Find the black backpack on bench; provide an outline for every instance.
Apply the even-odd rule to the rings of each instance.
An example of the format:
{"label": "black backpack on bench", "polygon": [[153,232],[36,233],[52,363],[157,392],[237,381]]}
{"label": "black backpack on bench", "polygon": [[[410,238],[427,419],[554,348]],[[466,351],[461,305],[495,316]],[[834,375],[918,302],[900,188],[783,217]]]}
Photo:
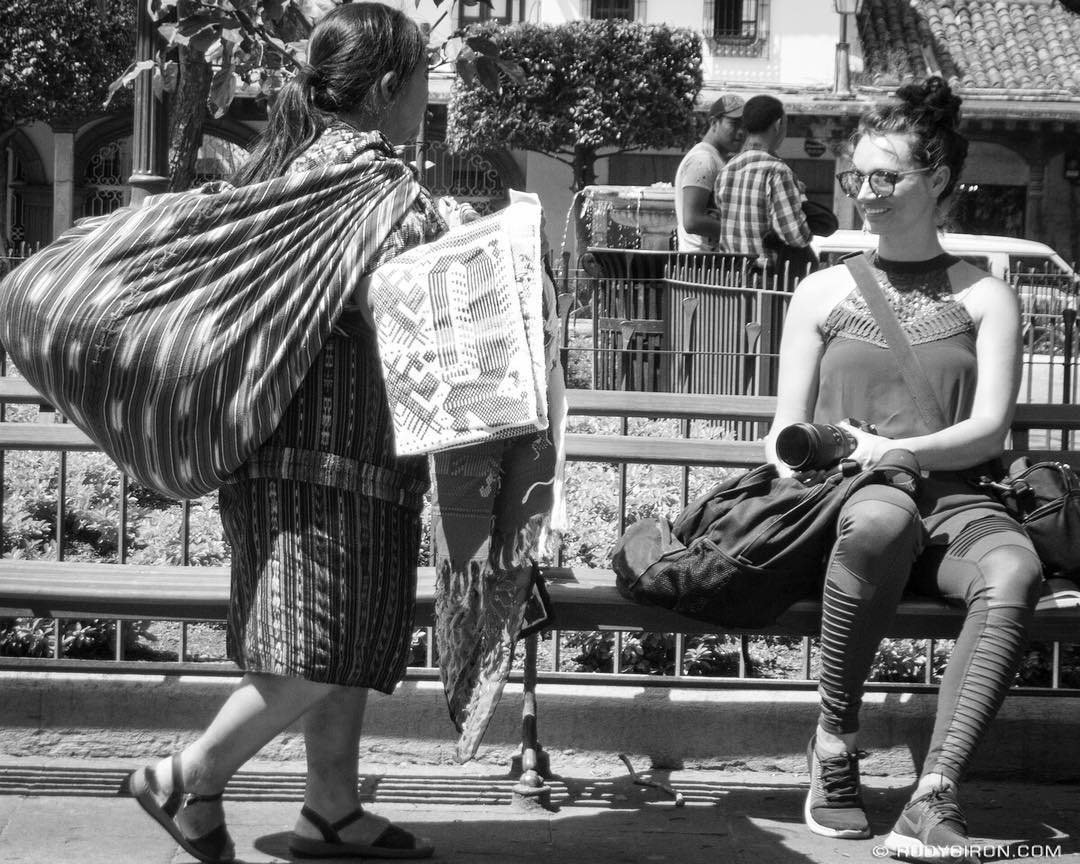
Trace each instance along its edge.
{"label": "black backpack on bench", "polygon": [[844,463],[844,470],[816,474],[812,479],[780,478],[774,465],[766,464],[722,482],[687,506],[672,524],[663,518],[645,518],[631,525],[617,543],[612,560],[620,594],[639,603],[661,607],[707,622],[734,628],[770,626],[793,602],[820,594],[825,560],[833,544],[838,513],[848,496],[867,483],[891,483],[914,495],[920,475],[913,455],[905,450],[892,450],[873,471],[859,471],[852,462]]}

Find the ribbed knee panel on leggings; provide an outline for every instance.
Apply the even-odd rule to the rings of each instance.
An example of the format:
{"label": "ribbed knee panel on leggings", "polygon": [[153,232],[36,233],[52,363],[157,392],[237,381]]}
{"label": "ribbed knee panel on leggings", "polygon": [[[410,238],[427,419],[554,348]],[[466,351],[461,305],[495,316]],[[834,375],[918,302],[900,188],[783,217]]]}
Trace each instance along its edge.
{"label": "ribbed knee panel on leggings", "polygon": [[832,734],[857,732],[864,683],[877,648],[893,618],[914,562],[924,543],[924,531],[914,502],[904,493],[890,486],[870,485],[859,490],[847,501],[838,521],[838,535],[827,567],[823,598],[819,692],[821,699],[821,727]]}
{"label": "ribbed knee panel on leggings", "polygon": [[1042,567],[1028,545],[1009,545],[1010,529],[999,531],[993,540],[985,534],[986,525],[972,525],[974,535],[982,529],[983,537],[966,548],[960,537],[955,545],[963,555],[962,559],[950,552],[940,566],[939,579],[953,597],[961,592],[969,610],[940,687],[937,717],[923,773],[940,773],[958,782],[969,766],[976,747],[988,729],[1017,673],[1026,639],[1026,633],[1040,589]]}

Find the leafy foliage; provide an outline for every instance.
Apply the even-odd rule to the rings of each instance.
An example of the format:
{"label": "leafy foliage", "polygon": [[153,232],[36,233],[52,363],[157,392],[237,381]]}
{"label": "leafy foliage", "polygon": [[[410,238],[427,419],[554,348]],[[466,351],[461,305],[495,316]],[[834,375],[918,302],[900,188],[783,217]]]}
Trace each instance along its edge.
{"label": "leafy foliage", "polygon": [[0,132],[16,124],[38,120],[48,122],[67,121],[76,122],[97,110],[105,97],[109,82],[125,68],[133,54],[133,4],[128,0],[105,0],[100,4],[95,0],[0,0]]}
{"label": "leafy foliage", "polygon": [[568,156],[578,163],[579,185],[589,180],[592,163],[603,147],[618,151],[642,148],[661,148],[686,144],[697,136],[693,108],[702,84],[702,51],[700,34],[688,29],[609,19],[571,22],[559,25],[475,25],[468,29],[468,46],[489,46],[520,64],[524,76],[513,76],[494,61],[478,64],[475,79],[482,81],[506,72],[502,88],[478,87],[465,74],[454,83],[448,115],[448,141],[456,150],[480,150],[507,147]]}

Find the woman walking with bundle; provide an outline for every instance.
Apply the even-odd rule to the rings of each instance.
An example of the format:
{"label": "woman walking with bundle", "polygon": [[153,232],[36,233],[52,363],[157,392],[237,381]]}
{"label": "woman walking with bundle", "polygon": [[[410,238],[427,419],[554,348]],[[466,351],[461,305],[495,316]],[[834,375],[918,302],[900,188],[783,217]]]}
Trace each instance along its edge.
{"label": "woman walking with bundle", "polygon": [[796,290],[786,320],[781,351],[777,415],[769,440],[772,453],[777,432],[792,423],[812,420],[829,424],[851,416],[877,425],[878,436],[842,423],[858,444],[851,458],[868,469],[889,449],[902,448],[913,452],[926,475],[915,498],[883,483],[864,486],[844,504],[825,578],[821,633],[820,718],[807,752],[812,784],[805,805],[805,822],[814,833],[840,838],[863,838],[871,833],[860,795],[858,729],[864,679],[905,589],[966,606],[966,618],[940,686],[933,738],[916,787],[885,842],[892,855],[920,861],[967,860],[967,832],[957,788],[1017,672],[1043,569],[1029,539],[1004,509],[970,482],[1001,454],[1019,386],[1020,333],[1018,300],[1007,284],[943,251],[937,225],[959,179],[968,144],[958,131],[960,101],[939,77],[898,90],[899,102],[875,110],[861,120],[850,170],[837,175],[845,193],[856,200],[868,229],[879,236],[871,268],[945,416],[942,423],[929,423],[919,411],[896,358],[846,265],[809,275]]}
{"label": "woman walking with bundle", "polygon": [[[358,795],[359,740],[368,688],[391,693],[404,674],[410,652],[423,493],[428,484],[426,459],[394,457],[391,420],[365,297],[355,296],[286,410],[278,429],[220,493],[220,511],[232,554],[232,584],[228,626],[228,654],[246,674],[202,736],[180,753],[132,774],[131,789],[139,802],[188,853],[205,862],[227,862],[235,856],[222,807],[222,791],[237,769],[287,726],[302,717],[307,757],[306,796],[289,845],[296,856],[421,858],[433,854],[431,844],[361,808]],[[413,190],[403,218],[393,224],[364,224],[357,238],[364,248],[340,266],[358,266],[366,273],[406,249],[433,239],[446,228],[428,197],[390,147],[414,137],[428,102],[426,39],[413,21],[382,3],[344,5],[329,13],[314,29],[309,46],[309,67],[287,84],[275,102],[261,143],[235,179],[240,186],[338,163],[369,164],[374,177],[388,177],[386,197]]]}

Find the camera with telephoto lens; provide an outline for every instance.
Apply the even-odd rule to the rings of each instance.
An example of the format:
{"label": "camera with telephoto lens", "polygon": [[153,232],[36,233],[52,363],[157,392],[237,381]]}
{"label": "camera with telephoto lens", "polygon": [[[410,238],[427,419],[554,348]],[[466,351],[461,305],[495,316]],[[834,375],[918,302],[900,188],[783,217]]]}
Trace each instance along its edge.
{"label": "camera with telephoto lens", "polygon": [[[778,434],[775,443],[776,456],[795,471],[817,470],[830,468],[850,456],[856,448],[858,442],[847,430],[836,425],[801,422],[784,427]],[[873,434],[877,434],[876,427],[864,421],[848,418],[844,422],[854,427]]]}

